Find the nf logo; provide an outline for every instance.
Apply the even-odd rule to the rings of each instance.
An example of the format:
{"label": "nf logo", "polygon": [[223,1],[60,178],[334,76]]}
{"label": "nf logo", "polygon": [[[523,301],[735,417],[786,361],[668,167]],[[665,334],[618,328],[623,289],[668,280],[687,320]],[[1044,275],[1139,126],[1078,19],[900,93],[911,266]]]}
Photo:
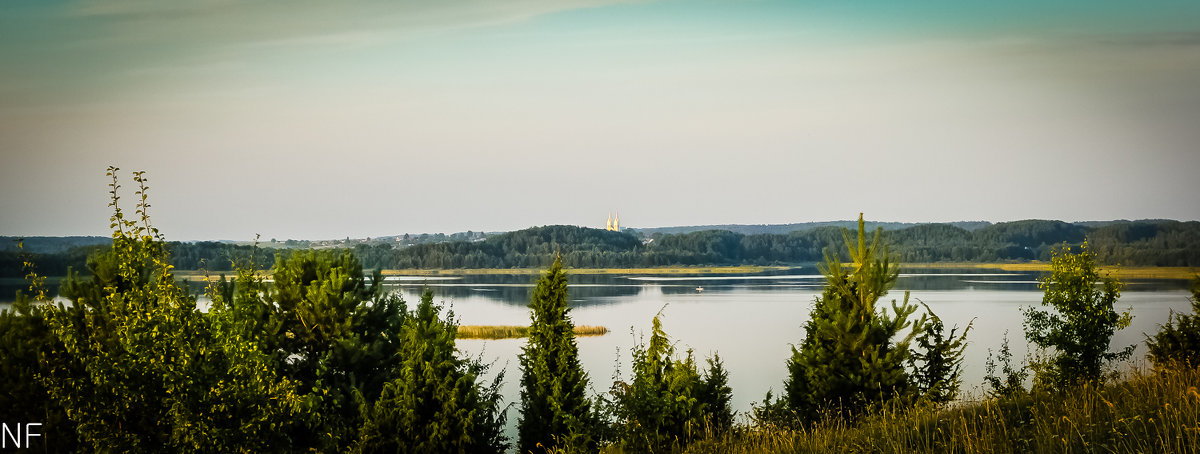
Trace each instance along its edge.
{"label": "nf logo", "polygon": [[9,448],[10,440],[13,448],[26,448],[30,447],[30,437],[41,437],[41,423],[30,423],[24,424],[18,423],[14,426],[11,426],[7,423],[3,423],[0,429],[0,448]]}

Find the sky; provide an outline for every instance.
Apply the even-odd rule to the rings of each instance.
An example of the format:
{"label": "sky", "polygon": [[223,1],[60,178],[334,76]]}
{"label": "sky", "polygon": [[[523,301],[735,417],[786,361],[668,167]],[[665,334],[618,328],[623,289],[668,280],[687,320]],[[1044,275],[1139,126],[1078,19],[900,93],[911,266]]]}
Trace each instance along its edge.
{"label": "sky", "polygon": [[463,0],[459,1],[5,0],[0,12],[0,235],[107,235],[109,226],[107,166],[120,167],[122,203],[132,213],[132,171],[147,171],[151,221],[171,240],[325,239],[430,232],[505,231],[552,223],[603,227],[609,212],[618,211],[623,226],[790,223],[855,218],[884,221],[1200,219],[1200,1],[774,1]]}

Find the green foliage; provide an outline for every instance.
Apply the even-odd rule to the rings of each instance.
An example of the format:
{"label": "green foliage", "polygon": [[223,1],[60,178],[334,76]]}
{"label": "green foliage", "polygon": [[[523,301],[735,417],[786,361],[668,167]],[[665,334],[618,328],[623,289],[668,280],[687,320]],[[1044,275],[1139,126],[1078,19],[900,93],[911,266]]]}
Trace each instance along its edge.
{"label": "green foliage", "polygon": [[1099,386],[1091,382],[1072,386],[1061,393],[1037,393],[1016,398],[963,403],[949,407],[941,407],[894,402],[855,424],[836,418],[823,419],[810,427],[798,429],[769,426],[757,426],[703,440],[687,451],[697,453],[742,453],[753,454],[769,452],[828,453],[1193,453],[1200,449],[1200,404],[1200,368],[1169,368],[1148,373],[1134,371],[1124,380]]}
{"label": "green foliage", "polygon": [[[34,271],[32,263],[28,257],[25,262],[26,274],[31,284],[29,290],[35,297],[31,298],[19,291],[11,308],[0,311],[0,383],[5,384],[0,390],[0,409],[4,409],[4,421],[39,422],[43,424],[43,433],[56,434],[74,434],[75,428],[66,417],[65,411],[59,403],[49,398],[47,388],[36,378],[48,369],[47,354],[62,347],[54,337],[46,322],[44,305],[51,304],[44,287],[44,279]],[[47,451],[68,451],[77,449],[74,437],[42,437],[34,441],[42,443]]]}
{"label": "green foliage", "polygon": [[[169,255],[170,263],[177,269],[191,270],[202,269],[215,272],[235,270],[235,263],[245,261],[246,257],[256,253],[255,266],[262,268],[271,266],[275,260],[275,252],[268,250],[258,250],[251,246],[207,241],[193,242],[176,242],[172,241],[165,244]],[[42,242],[47,244],[38,250],[30,253],[44,273],[53,276],[64,276],[69,268],[84,269],[89,256],[111,247],[111,238],[98,237],[44,238]],[[0,277],[20,277],[20,254],[16,251],[0,250]],[[104,239],[106,244],[97,244],[93,238]]]}
{"label": "green foliage", "polygon": [[51,399],[61,404],[76,427],[80,441],[91,449],[101,451],[145,452],[180,451],[266,451],[286,447],[281,428],[290,421],[297,403],[292,384],[276,377],[267,357],[237,331],[228,331],[196,309],[196,300],[175,282],[161,235],[149,223],[146,180],[141,172],[133,173],[138,184],[136,219],[128,220],[119,205],[116,169],[110,166],[113,248],[91,259],[94,273],[90,282],[73,277],[64,286],[73,306],[56,308],[46,311],[47,324],[61,348],[47,352],[47,370],[42,378]]}
{"label": "green foliage", "polygon": [[652,334],[648,344],[638,345],[633,349],[632,382],[616,381],[611,391],[621,448],[631,452],[655,452],[679,450],[696,440],[728,428],[732,418],[729,402],[732,393],[727,384],[727,374],[718,356],[709,360],[709,369],[704,376],[699,375],[691,350],[681,359],[674,358],[674,349],[662,328],[661,312],[653,318]]}
{"label": "green foliage", "polygon": [[169,242],[167,246],[171,256],[171,262],[177,269],[194,270],[205,270],[214,272],[223,271],[233,271],[241,267],[263,268],[271,266],[277,259],[277,254],[274,250],[260,248],[256,245],[252,246],[206,241],[196,242]]}
{"label": "green foliage", "polygon": [[588,377],[578,360],[578,350],[574,337],[574,326],[569,316],[567,280],[560,256],[538,281],[530,300],[531,321],[527,341],[519,358],[522,373],[518,448],[520,452],[538,451],[560,445],[578,449],[591,450],[595,448],[597,419],[587,395]]}
{"label": "green foliage", "polygon": [[1068,246],[1054,252],[1051,262],[1051,274],[1040,281],[1039,286],[1044,289],[1043,306],[1049,306],[1053,311],[1040,310],[1031,306],[1023,311],[1026,339],[1040,347],[1053,349],[1049,358],[1037,366],[1038,381],[1059,388],[1078,382],[1103,379],[1103,366],[1109,362],[1128,358],[1132,353],[1134,345],[1116,352],[1109,352],[1110,339],[1116,330],[1129,326],[1132,319],[1128,310],[1119,314],[1113,308],[1120,294],[1121,283],[1112,277],[1101,276],[1097,270],[1095,256],[1084,243],[1079,252],[1074,254]]}
{"label": "green foliage", "polygon": [[927,323],[921,334],[916,337],[916,345],[911,358],[912,377],[919,397],[937,405],[943,405],[955,400],[961,381],[961,366],[966,345],[966,336],[973,325],[973,320],[960,333],[956,333],[957,327],[951,329],[948,335],[944,332],[944,323],[923,304],[930,315]]}
{"label": "green foliage", "polygon": [[[1025,394],[1024,382],[1028,375],[1028,370],[1022,365],[1014,366],[1012,354],[1010,348],[1007,330],[1004,335],[1003,341],[996,358],[992,357],[992,352],[989,348],[989,354],[985,364],[985,384],[987,394],[993,398],[1006,399],[1016,399]],[[1000,367],[999,374],[996,373],[998,365]]]}
{"label": "green foliage", "polygon": [[725,368],[720,356],[714,353],[713,357],[706,359],[708,368],[703,377],[696,393],[697,398],[703,407],[706,414],[707,431],[711,433],[721,433],[733,429],[732,390],[728,383],[728,372]]}
{"label": "green foliage", "polygon": [[[906,395],[914,390],[916,383],[905,368],[912,355],[909,349],[910,342],[925,329],[925,316],[913,324],[908,319],[917,308],[909,303],[907,292],[903,303],[892,302],[892,313],[876,308],[876,301],[886,294],[898,277],[898,269],[889,259],[886,245],[881,240],[881,230],[877,230],[869,245],[860,215],[857,239],[852,239],[848,231],[843,232],[843,238],[850,255],[851,265],[845,267],[836,254],[827,254],[825,262],[820,268],[828,284],[816,302],[806,326],[806,336],[799,348],[793,347],[793,354],[788,363],[789,376],[785,384],[786,407],[803,422],[813,422],[819,413],[827,411],[843,416],[860,415],[872,405]],[[947,377],[928,376],[929,381],[945,386]],[[914,327],[906,336],[900,333],[910,326]],[[943,360],[950,360],[949,351]]]}
{"label": "green foliage", "polygon": [[304,412],[288,435],[293,447],[323,450],[345,450],[358,436],[362,420],[359,408],[362,403],[372,404],[380,395],[386,382],[394,378],[399,363],[400,335],[406,312],[405,302],[395,294],[383,294],[378,271],[368,282],[358,260],[347,251],[303,251],[287,256],[277,256],[273,286],[268,286],[254,267],[254,257],[239,265],[237,278],[231,284],[221,280],[211,288],[214,318],[225,321],[233,328],[256,340],[262,353],[271,357],[273,368],[297,385]]}
{"label": "green foliage", "polygon": [[136,172],[137,215],[130,220],[120,207],[116,169],[111,167],[112,247],[98,249],[86,260],[90,275],[85,278],[71,270],[59,290],[72,304],[51,306],[42,276],[29,272],[37,305],[20,295],[13,311],[0,312],[0,378],[7,382],[0,403],[21,409],[22,421],[40,421],[55,433],[50,449],[140,452],[376,451],[398,446],[416,452],[499,452],[505,448],[499,390],[502,373],[488,387],[475,383],[489,366],[455,357],[453,316],[441,320],[428,292],[416,313],[409,317],[403,300],[394,294],[382,294],[380,273],[365,279],[361,264],[349,251],[310,251],[277,256],[272,284],[258,270],[257,248],[238,260],[236,278],[210,281],[211,305],[206,312],[197,307],[197,299],[174,279],[169,246],[149,222],[146,179]]}
{"label": "green foliage", "polygon": [[1120,263],[1126,265],[1153,266],[1200,266],[1200,222],[1156,221],[1134,221],[1132,222],[1117,222],[1096,228],[1088,232],[1089,246],[1094,249],[1099,257],[1109,263]]}
{"label": "green foliage", "polygon": [[1200,275],[1192,281],[1192,296],[1191,301],[1193,310],[1192,314],[1177,314],[1172,312],[1168,320],[1153,337],[1147,336],[1147,345],[1149,352],[1149,356],[1156,366],[1163,367],[1176,363],[1193,366],[1200,365]]}
{"label": "green foliage", "polygon": [[[714,229],[669,234],[655,233],[648,244],[643,244],[633,234],[568,226],[546,226],[489,236],[483,241],[450,241],[393,249],[391,245],[356,246],[355,250],[369,267],[396,268],[481,268],[542,267],[555,250],[561,250],[565,267],[679,266],[684,265],[760,265],[810,263],[822,260],[824,250],[840,245],[842,228],[829,226],[779,233],[752,233],[771,229],[738,228],[741,232]],[[1093,238],[1097,249],[1106,260],[1132,265],[1200,266],[1200,222],[1155,221],[1117,222],[1101,225],[1085,225],[1045,220],[1026,220],[986,225],[972,230],[949,224],[922,224],[889,230],[886,235],[898,259],[908,262],[971,261],[978,262],[1048,260],[1054,245],[1066,242],[1077,246],[1087,237]]]}
{"label": "green foliage", "polygon": [[[648,245],[631,232],[614,232],[570,226],[544,226],[489,236],[466,234],[427,234],[402,242],[370,242],[357,244],[351,249],[367,268],[529,268],[546,266],[554,251],[562,250],[564,265],[571,267],[623,267],[646,266],[807,264],[823,259],[823,250],[840,245],[840,221],[822,227],[796,226],[793,232],[775,226],[716,226],[723,228],[689,232],[678,228],[657,229]],[[1108,262],[1140,266],[1200,266],[1200,221],[1179,222],[1167,220],[1070,224],[1059,221],[1027,220],[977,226],[973,223],[937,224],[888,224],[886,235],[899,260],[906,262],[979,262],[1048,260],[1055,245],[1063,243],[1078,245],[1087,237],[1098,256]],[[205,269],[216,273],[235,269],[232,264],[251,254],[253,247],[212,242],[178,243],[167,243],[173,265],[180,269]],[[68,268],[84,269],[86,257],[98,247],[91,238],[44,238],[38,242],[45,245],[31,253],[47,275],[63,276]],[[5,237],[0,237],[0,277],[19,277],[23,275],[19,253],[3,248]],[[257,253],[255,267],[269,267],[286,250],[270,249]],[[313,242],[286,240],[287,248],[308,248],[317,245]]]}
{"label": "green foliage", "polygon": [[364,421],[354,450],[364,452],[469,452],[473,453],[502,452],[507,447],[502,432],[504,418],[500,403],[499,388],[503,373],[499,374],[489,387],[478,384],[479,377],[488,368],[478,361],[467,361],[457,357],[455,350],[456,326],[452,311],[443,319],[438,316],[441,307],[433,303],[433,295],[427,288],[415,312],[404,320],[401,347],[397,355],[400,363],[395,366],[396,378],[385,383],[380,397],[371,406],[362,401],[360,408]]}

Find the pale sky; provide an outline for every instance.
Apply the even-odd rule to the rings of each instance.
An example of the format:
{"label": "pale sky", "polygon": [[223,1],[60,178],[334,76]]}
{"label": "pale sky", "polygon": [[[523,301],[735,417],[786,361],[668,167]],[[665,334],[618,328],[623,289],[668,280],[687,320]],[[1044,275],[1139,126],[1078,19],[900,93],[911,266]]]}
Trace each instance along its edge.
{"label": "pale sky", "polygon": [[854,218],[859,212],[880,221],[1200,219],[1200,1],[845,2],[841,1],[317,1],[5,0],[0,12],[0,235],[107,235],[106,167],[121,166],[126,188],[134,186],[128,171],[146,170],[151,180],[151,216],[168,239],[320,239],[428,232],[501,231],[555,223],[602,227],[609,212],[619,210],[623,226],[785,223]]}

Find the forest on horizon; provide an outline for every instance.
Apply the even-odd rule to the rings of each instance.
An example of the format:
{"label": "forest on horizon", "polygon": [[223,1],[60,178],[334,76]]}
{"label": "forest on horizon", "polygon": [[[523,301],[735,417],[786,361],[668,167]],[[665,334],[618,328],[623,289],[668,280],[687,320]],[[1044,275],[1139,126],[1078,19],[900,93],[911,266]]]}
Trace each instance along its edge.
{"label": "forest on horizon", "polygon": [[[231,271],[234,261],[252,261],[263,270],[274,265],[276,255],[288,255],[291,251],[318,248],[351,249],[368,269],[396,269],[519,268],[545,267],[558,251],[569,268],[748,265],[793,265],[821,261],[825,250],[842,246],[842,227],[835,222],[788,233],[746,233],[717,229],[672,233],[652,229],[617,232],[574,226],[544,226],[497,234],[425,236],[423,241],[407,244],[395,241],[348,241],[330,247],[292,241],[292,246],[264,243],[263,247],[212,241],[169,243],[172,263],[179,270]],[[1102,263],[1129,266],[1200,266],[1200,222],[1163,220],[1074,223],[1043,220],[1027,220],[984,225],[924,224],[906,226],[896,223],[878,224],[900,261],[912,263],[956,262],[1019,262],[1048,260],[1053,247],[1063,244],[1077,245],[1087,241]],[[68,268],[84,271],[90,251],[106,247],[106,237],[39,237],[26,239],[24,250],[16,249],[17,237],[5,237],[0,248],[0,277],[22,277],[22,254],[28,254],[43,275],[65,275]]]}

